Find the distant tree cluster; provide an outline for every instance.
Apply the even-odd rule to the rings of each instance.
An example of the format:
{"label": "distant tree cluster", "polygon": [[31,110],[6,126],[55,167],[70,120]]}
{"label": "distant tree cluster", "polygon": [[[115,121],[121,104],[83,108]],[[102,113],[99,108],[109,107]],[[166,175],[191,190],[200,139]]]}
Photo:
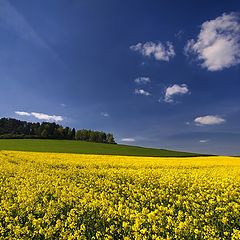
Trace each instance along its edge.
{"label": "distant tree cluster", "polygon": [[83,129],[82,130],[78,130],[75,135],[76,140],[80,140],[85,141],[95,142],[110,143],[110,144],[115,143],[115,141],[113,136],[114,135],[110,133],[106,134],[105,132],[95,131]]}
{"label": "distant tree cluster", "polygon": [[4,139],[7,138],[31,138],[54,139],[80,140],[84,141],[104,143],[114,144],[116,143],[114,139],[113,134],[100,131],[86,130],[84,129],[76,131],[75,128],[64,127],[60,125],[55,123],[46,122],[38,123],[40,122],[34,123],[28,122],[15,119],[11,118],[0,118],[0,138]]}

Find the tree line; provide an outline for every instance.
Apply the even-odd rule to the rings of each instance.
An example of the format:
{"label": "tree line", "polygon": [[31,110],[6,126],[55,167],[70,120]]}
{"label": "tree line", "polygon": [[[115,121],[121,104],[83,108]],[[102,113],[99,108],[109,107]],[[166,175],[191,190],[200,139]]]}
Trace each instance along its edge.
{"label": "tree line", "polygon": [[17,138],[27,138],[50,139],[59,139],[76,140],[80,140],[84,141],[104,143],[115,144],[115,141],[112,133],[106,133],[102,131],[96,131],[84,129],[76,130],[75,128],[65,127],[55,123],[46,122],[38,123],[40,122],[35,123],[24,121],[19,120],[11,118],[0,118],[0,139],[12,138],[10,139]]}

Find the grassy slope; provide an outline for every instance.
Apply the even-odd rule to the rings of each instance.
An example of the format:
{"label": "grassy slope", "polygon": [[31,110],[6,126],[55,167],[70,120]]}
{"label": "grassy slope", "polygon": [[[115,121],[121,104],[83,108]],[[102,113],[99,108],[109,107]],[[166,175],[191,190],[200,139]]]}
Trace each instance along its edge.
{"label": "grassy slope", "polygon": [[124,145],[115,145],[96,143],[92,143],[80,141],[60,140],[54,140],[20,139],[0,139],[0,150],[11,150],[22,151],[45,152],[54,152],[71,153],[94,154],[118,155],[137,156],[165,156],[163,157],[170,156],[197,156],[197,154],[158,149]]}

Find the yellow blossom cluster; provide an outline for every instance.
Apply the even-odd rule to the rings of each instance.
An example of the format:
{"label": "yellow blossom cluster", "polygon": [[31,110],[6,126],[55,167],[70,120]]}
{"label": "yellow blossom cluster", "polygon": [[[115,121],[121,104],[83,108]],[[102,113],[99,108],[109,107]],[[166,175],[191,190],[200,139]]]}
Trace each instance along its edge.
{"label": "yellow blossom cluster", "polygon": [[235,240],[240,239],[240,158],[226,157],[165,158],[153,157],[139,157],[45,153],[40,153],[5,151],[0,151],[0,239],[9,239],[13,240],[26,239],[117,239],[129,240],[134,239],[142,240],[153,239],[163,240],[168,239],[205,239],[209,240],[230,239]]}

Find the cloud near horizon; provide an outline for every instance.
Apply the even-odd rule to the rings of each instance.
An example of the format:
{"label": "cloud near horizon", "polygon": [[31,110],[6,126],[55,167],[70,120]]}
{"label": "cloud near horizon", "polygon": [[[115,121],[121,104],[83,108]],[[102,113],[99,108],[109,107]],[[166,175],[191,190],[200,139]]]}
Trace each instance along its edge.
{"label": "cloud near horizon", "polygon": [[198,60],[202,62],[201,66],[208,69],[210,71],[217,71],[234,66],[240,63],[240,14],[233,12],[229,14],[224,13],[219,17],[213,20],[207,21],[202,24],[200,32],[196,40],[192,39],[188,41],[187,45],[185,47],[184,51],[186,55],[192,54],[196,56]]}
{"label": "cloud near horizon", "polygon": [[122,138],[121,141],[126,142],[135,142],[135,139],[133,138]]}
{"label": "cloud near horizon", "polygon": [[227,121],[221,117],[220,117],[216,115],[205,115],[207,116],[198,117],[194,119],[194,121],[197,126],[210,125],[214,125],[221,124]]}
{"label": "cloud near horizon", "polygon": [[30,112],[32,113],[21,111],[15,111],[16,114],[22,116],[32,116],[40,120],[49,121],[57,122],[59,121],[63,121],[63,117],[61,116],[54,115],[50,115],[42,113]]}
{"label": "cloud near horizon", "polygon": [[16,114],[22,116],[31,116],[31,114],[27,112],[21,111],[15,111]]}
{"label": "cloud near horizon", "polygon": [[155,58],[156,60],[161,61],[168,61],[175,56],[175,53],[173,45],[171,42],[167,42],[164,46],[164,44],[160,42],[155,43],[151,41],[144,43],[138,43],[135,45],[130,46],[130,49],[143,55],[144,56],[151,57],[151,56]]}
{"label": "cloud near horizon", "polygon": [[179,95],[183,95],[189,93],[189,90],[187,85],[185,84],[177,85],[179,84],[174,84],[174,85],[167,87],[165,91],[164,101],[168,103],[170,103],[174,101],[174,99],[173,101],[174,96]]}

